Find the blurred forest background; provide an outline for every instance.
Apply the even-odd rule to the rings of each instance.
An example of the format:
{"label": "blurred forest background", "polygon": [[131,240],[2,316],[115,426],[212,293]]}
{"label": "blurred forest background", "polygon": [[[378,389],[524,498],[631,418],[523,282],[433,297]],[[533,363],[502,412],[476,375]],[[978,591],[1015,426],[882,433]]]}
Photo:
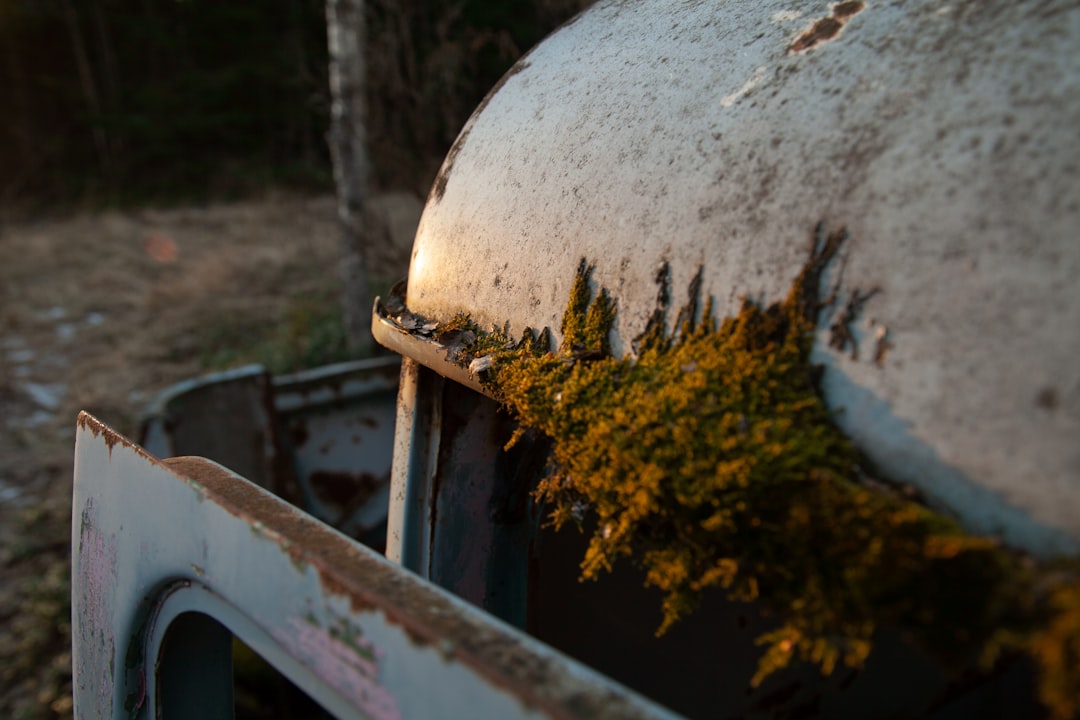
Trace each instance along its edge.
{"label": "blurred forest background", "polygon": [[[325,0],[0,0],[0,207],[29,210],[194,202],[242,197],[268,187],[329,193],[333,185],[326,140],[329,112]],[[411,190],[424,196],[447,148],[478,101],[521,54],[590,2],[586,0],[367,0],[367,125],[375,188]]]}

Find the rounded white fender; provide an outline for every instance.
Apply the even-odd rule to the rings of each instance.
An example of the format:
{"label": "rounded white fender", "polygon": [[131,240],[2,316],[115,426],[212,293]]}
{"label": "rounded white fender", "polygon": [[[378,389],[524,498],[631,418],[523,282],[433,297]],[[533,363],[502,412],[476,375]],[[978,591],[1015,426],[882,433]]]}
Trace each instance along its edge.
{"label": "rounded white fender", "polygon": [[[935,0],[844,2],[621,2],[601,2],[551,36],[513,68],[470,119],[446,160],[427,202],[413,249],[407,299],[410,310],[440,320],[464,310],[483,325],[557,329],[580,259],[596,263],[594,281],[616,296],[619,314],[614,349],[624,354],[654,308],[656,268],[669,262],[677,303],[699,266],[719,317],[735,313],[744,296],[768,303],[784,296],[806,259],[808,239],[818,222],[851,234],[826,279],[840,296],[822,315],[814,358],[825,365],[824,390],[842,428],[895,480],[911,483],[978,532],[993,533],[1046,557],[1080,548],[1080,101],[1080,4],[1074,0]],[[828,324],[839,322],[850,294],[876,291],[848,321],[854,343],[830,348]]]}

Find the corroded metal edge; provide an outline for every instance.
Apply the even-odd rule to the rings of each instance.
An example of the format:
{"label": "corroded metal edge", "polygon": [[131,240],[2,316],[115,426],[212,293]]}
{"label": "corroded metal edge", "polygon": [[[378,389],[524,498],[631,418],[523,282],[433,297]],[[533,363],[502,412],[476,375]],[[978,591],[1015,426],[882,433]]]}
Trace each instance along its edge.
{"label": "corroded metal edge", "polygon": [[[126,646],[128,658],[140,632],[137,608],[157,601],[160,581],[176,582],[176,557],[153,560],[160,538],[141,537],[140,532],[175,533],[177,519],[192,516],[183,526],[201,535],[206,554],[207,532],[216,527],[232,539],[228,559],[212,552],[208,562],[190,557],[191,580],[229,597],[229,577],[214,575],[247,560],[276,546],[277,567],[292,565],[301,574],[270,578],[270,584],[284,592],[316,593],[319,604],[331,599],[365,627],[370,623],[399,628],[406,660],[415,652],[442,657],[440,668],[460,667],[493,690],[498,689],[519,703],[520,713],[559,717],[671,717],[670,713],[420,579],[215,463],[192,457],[158,460],[88,413],[79,416],[81,446],[78,451],[74,549],[79,553],[73,580],[73,626],[82,646],[99,644],[100,630],[107,635],[101,648],[76,647],[77,713],[79,717],[97,717],[105,706],[98,701],[111,697],[113,710],[145,700],[147,682],[152,692],[151,657],[121,670]],[[315,638],[330,652],[341,643],[331,628],[315,625],[280,629],[287,634],[301,631],[322,634],[293,638],[302,645]],[[89,627],[79,619],[84,609],[102,611]],[[85,553],[87,542],[103,551],[91,557]],[[169,489],[171,476],[190,490]],[[139,522],[123,522],[137,512],[146,516]],[[155,561],[174,568],[154,570]]]}
{"label": "corroded metal edge", "polygon": [[384,306],[380,297],[375,298],[372,315],[372,333],[377,342],[384,347],[398,354],[412,359],[443,376],[489,397],[495,397],[482,384],[477,375],[462,367],[451,360],[452,349],[432,338],[410,332],[395,321]]}

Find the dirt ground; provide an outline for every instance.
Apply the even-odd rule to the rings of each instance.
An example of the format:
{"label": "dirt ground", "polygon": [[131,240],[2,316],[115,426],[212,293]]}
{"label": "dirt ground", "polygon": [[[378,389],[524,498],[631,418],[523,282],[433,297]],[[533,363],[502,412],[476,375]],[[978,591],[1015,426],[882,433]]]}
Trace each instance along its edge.
{"label": "dirt ground", "polygon": [[[334,358],[342,349],[336,304],[338,239],[333,198],[270,197],[240,204],[181,209],[114,212],[0,226],[0,717],[24,720],[71,716],[69,565],[70,510],[73,434],[77,412],[85,409],[125,434],[135,436],[141,411],[155,394],[172,383],[205,372],[257,360],[280,372]],[[373,257],[373,286],[386,287],[403,273],[420,203],[414,198],[389,197],[376,204],[393,240]]]}

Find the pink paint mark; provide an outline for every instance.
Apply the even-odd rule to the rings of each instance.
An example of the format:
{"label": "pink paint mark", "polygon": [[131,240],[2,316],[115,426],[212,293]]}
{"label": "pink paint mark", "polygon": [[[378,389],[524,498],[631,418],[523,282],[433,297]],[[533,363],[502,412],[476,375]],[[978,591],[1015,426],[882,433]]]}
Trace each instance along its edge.
{"label": "pink paint mark", "polygon": [[78,553],[78,567],[75,591],[78,597],[78,650],[84,669],[90,672],[95,664],[99,664],[98,697],[98,708],[111,708],[112,701],[113,679],[110,670],[114,653],[114,641],[111,614],[116,576],[116,541],[114,536],[104,537],[93,522],[92,506],[89,502],[82,515]]}
{"label": "pink paint mark", "polygon": [[364,638],[358,636],[347,643],[305,618],[291,618],[286,629],[276,629],[273,633],[276,639],[284,645],[292,655],[305,663],[326,683],[343,694],[353,705],[375,720],[400,720],[401,713],[392,694],[378,682],[378,666],[376,661],[381,655],[381,651]]}

